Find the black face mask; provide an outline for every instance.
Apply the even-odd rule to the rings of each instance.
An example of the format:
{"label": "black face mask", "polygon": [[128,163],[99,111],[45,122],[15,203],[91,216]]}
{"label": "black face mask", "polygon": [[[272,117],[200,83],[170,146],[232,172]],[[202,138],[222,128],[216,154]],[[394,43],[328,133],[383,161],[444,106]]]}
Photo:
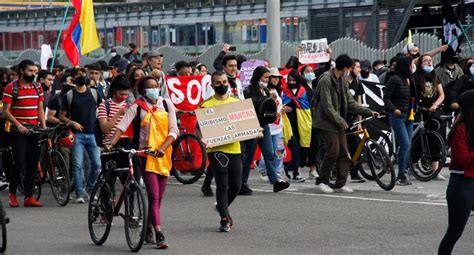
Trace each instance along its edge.
{"label": "black face mask", "polygon": [[48,88],[44,83],[41,83],[42,89],[44,91],[45,91],[49,90],[49,86]]}
{"label": "black face mask", "polygon": [[361,77],[365,79],[367,79],[369,76],[370,72],[367,70],[362,70],[361,73]]}
{"label": "black face mask", "polygon": [[227,93],[228,89],[229,86],[225,85],[221,85],[217,87],[214,87],[215,92],[220,95],[225,95]]}
{"label": "black face mask", "polygon": [[410,54],[411,57],[415,59],[416,58],[420,57],[422,55],[419,53],[415,54]]}
{"label": "black face mask", "polygon": [[35,77],[35,75],[31,75],[31,76],[24,74],[23,73],[23,77],[22,77],[26,82],[31,83],[34,81]]}
{"label": "black face mask", "polygon": [[288,83],[288,87],[291,89],[297,89],[299,87],[297,83]]}

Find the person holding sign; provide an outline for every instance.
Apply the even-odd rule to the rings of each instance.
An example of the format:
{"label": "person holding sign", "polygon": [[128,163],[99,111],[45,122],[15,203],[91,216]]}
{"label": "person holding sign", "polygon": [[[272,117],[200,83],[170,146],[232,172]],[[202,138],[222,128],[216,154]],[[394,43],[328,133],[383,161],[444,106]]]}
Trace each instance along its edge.
{"label": "person holding sign", "polygon": [[[235,142],[223,145],[207,149],[209,164],[208,170],[215,176],[216,186],[216,206],[221,218],[219,232],[229,232],[233,224],[233,221],[229,213],[229,207],[236,197],[240,190],[242,178],[242,159],[240,142]],[[200,105],[201,108],[208,108],[230,103],[239,102],[239,99],[228,94],[229,86],[227,75],[221,71],[217,71],[212,74],[211,81],[211,85],[215,92],[215,94]],[[199,134],[200,129],[197,129]]]}
{"label": "person holding sign", "polygon": [[[134,104],[130,106],[119,124],[108,148],[109,149],[117,144],[123,134],[133,123],[135,135],[134,140],[138,138],[139,148],[143,148],[148,147],[150,150],[155,151],[157,157],[145,156],[147,157],[140,157],[140,165],[148,196],[148,201],[149,209],[148,216],[155,231],[156,245],[158,249],[166,249],[168,245],[161,230],[161,219],[160,215],[161,203],[165,193],[166,185],[172,165],[171,152],[172,154],[172,144],[178,135],[178,131],[175,108],[173,104],[169,99],[165,99],[159,95],[159,85],[154,77],[146,77],[141,79],[138,85],[138,91],[142,96],[136,100]],[[153,238],[152,230],[148,228],[146,242],[153,242]]]}

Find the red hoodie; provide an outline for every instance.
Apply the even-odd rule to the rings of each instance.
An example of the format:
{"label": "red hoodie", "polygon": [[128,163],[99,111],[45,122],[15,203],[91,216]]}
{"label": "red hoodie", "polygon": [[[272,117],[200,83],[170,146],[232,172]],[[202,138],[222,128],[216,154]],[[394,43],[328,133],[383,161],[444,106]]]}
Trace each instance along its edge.
{"label": "red hoodie", "polygon": [[466,126],[464,124],[460,124],[454,131],[454,135],[451,142],[451,161],[449,167],[450,171],[454,171],[459,173],[463,171],[465,177],[474,178],[474,149],[469,146]]}

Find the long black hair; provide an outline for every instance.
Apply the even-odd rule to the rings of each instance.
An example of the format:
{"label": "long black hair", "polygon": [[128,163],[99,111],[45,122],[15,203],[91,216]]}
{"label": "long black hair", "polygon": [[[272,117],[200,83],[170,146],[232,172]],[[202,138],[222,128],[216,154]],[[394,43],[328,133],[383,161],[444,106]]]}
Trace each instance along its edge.
{"label": "long black hair", "polygon": [[302,76],[301,76],[297,70],[294,69],[289,72],[288,76],[294,78],[298,87],[302,86],[306,88],[304,89],[310,89],[309,87]]}
{"label": "long black hair", "polygon": [[397,63],[394,69],[402,78],[410,78],[412,74],[411,68],[412,62],[413,60],[411,56],[403,56],[405,57],[400,57],[398,58],[396,63]]}
{"label": "long black hair", "polygon": [[258,66],[253,72],[250,82],[250,90],[252,93],[253,94],[261,95],[262,94],[260,89],[259,82],[261,78],[265,73],[269,73],[269,69],[263,66]]}
{"label": "long black hair", "polygon": [[457,118],[453,126],[448,135],[448,141],[450,145],[451,143],[456,129],[460,124],[464,124],[466,127],[468,139],[468,143],[471,149],[474,149],[474,108],[470,107],[472,108],[464,109],[463,109],[460,114]]}

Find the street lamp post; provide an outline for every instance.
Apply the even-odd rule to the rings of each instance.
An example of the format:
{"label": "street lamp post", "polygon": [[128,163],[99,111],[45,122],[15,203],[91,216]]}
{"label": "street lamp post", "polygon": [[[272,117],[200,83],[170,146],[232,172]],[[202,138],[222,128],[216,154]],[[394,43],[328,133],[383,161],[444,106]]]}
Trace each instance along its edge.
{"label": "street lamp post", "polygon": [[281,37],[280,14],[280,0],[267,0],[267,26],[268,30],[267,37],[267,44],[266,57],[267,59],[273,67],[281,67]]}

